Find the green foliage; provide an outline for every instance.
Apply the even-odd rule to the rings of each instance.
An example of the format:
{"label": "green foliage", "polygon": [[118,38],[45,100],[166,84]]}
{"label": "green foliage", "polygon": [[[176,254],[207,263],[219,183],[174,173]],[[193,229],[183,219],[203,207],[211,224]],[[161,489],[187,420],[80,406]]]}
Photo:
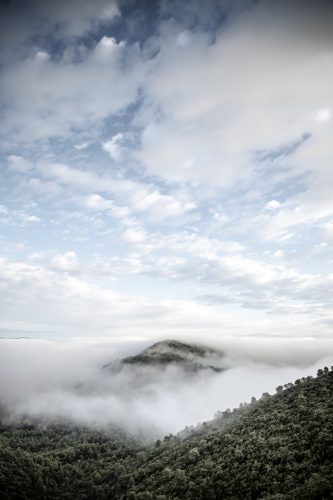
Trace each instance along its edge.
{"label": "green foliage", "polygon": [[171,499],[215,500],[226,499],[261,499],[272,500],[315,499],[319,500],[332,498],[333,486],[332,460],[333,456],[333,407],[332,402],[333,372],[324,367],[315,378],[309,377],[278,387],[275,396],[265,395],[258,401],[253,398],[251,404],[243,404],[237,409],[217,413],[215,419],[192,428],[187,428],[176,436],[170,434],[155,445],[147,446],[124,435],[119,431],[100,432],[68,425],[51,425],[46,427],[36,423],[5,424],[3,419],[0,430],[0,490],[2,499],[121,499],[125,500],[152,499],[166,500]]}

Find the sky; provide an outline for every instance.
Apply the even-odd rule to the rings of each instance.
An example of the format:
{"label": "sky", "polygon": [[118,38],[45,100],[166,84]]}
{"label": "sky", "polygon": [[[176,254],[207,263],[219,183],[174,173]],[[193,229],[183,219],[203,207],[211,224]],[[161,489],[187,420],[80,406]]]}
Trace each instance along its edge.
{"label": "sky", "polygon": [[232,336],[331,338],[333,323],[333,63],[332,2],[268,0],[153,1],[143,0],[1,0],[0,11],[0,337],[54,338],[81,337],[143,338],[164,337],[200,338]]}

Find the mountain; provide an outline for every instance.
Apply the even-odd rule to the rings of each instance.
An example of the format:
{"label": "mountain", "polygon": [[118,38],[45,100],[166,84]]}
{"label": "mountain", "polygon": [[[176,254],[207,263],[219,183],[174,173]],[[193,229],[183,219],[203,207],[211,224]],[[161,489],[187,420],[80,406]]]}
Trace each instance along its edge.
{"label": "mountain", "polygon": [[240,404],[239,408],[218,413],[212,421],[202,423],[195,428],[185,429],[176,436],[169,435],[150,445],[126,436],[122,433],[111,429],[103,432],[74,425],[46,425],[26,422],[0,425],[0,486],[2,499],[95,499],[112,498],[122,500],[220,500],[224,499],[303,500],[323,500],[332,498],[333,486],[333,369],[318,370],[317,378],[308,377],[277,387],[275,395],[264,394],[260,400],[252,399],[251,404]]}
{"label": "mountain", "polygon": [[126,357],[120,360],[110,362],[103,367],[103,370],[113,373],[117,373],[127,367],[153,367],[159,369],[164,369],[171,366],[175,366],[187,373],[197,373],[206,370],[216,372],[220,372],[224,370],[223,361],[223,353],[209,347],[186,343],[175,340],[166,340],[155,343],[137,355]]}

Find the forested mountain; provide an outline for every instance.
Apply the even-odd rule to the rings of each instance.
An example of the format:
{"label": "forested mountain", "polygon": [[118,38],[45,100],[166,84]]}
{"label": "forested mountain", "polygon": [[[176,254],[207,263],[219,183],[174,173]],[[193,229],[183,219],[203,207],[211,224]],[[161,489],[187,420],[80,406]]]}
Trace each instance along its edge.
{"label": "forested mountain", "polygon": [[6,499],[31,499],[35,498],[60,499],[182,499],[204,500],[233,499],[327,499],[333,497],[333,473],[332,469],[333,449],[333,371],[324,367],[315,378],[309,377],[278,387],[275,395],[264,394],[260,400],[252,399],[250,404],[241,404],[239,408],[218,413],[212,421],[203,423],[194,428],[187,428],[175,436],[169,435],[151,445],[129,437],[116,429],[100,432],[62,423],[46,426],[39,422],[6,423],[5,414],[1,423],[0,474],[1,498]]}

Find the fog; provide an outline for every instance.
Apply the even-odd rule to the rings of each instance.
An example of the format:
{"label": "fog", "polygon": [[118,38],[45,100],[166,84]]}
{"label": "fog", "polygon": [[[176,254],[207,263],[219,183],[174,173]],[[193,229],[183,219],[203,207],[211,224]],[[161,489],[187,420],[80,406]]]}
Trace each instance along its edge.
{"label": "fog", "polygon": [[24,416],[41,418],[48,422],[64,419],[99,428],[115,425],[123,427],[131,433],[140,433],[154,438],[212,418],[217,411],[237,407],[239,403],[249,401],[252,396],[260,397],[263,392],[275,393],[275,387],[295,380],[300,377],[316,374],[318,368],[332,364],[333,358],[333,341],[328,339],[299,338],[295,339],[248,337],[224,337],[219,339],[193,340],[191,341],[223,351],[221,362],[226,370],[220,373],[205,369],[196,374],[186,374],[180,367],[127,366],[117,373],[112,373],[102,368],[105,364],[128,355],[135,355],[158,339],[69,339],[53,340],[31,339],[0,339],[0,403],[9,413],[12,420]]}

